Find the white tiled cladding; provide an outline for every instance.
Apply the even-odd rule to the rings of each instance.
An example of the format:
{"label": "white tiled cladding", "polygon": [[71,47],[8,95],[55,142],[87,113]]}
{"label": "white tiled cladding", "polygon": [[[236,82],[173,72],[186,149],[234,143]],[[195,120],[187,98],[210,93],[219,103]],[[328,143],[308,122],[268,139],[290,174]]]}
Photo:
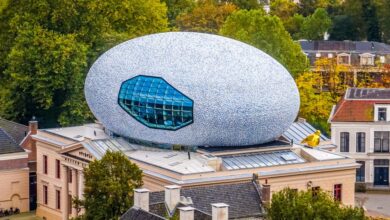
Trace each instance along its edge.
{"label": "white tiled cladding", "polygon": [[[103,54],[93,65],[88,74],[85,85],[85,93],[87,101],[96,118],[110,130],[122,136],[159,143],[176,144],[197,146],[201,145],[220,146],[235,146],[259,144],[271,141],[278,137],[289,128],[296,117],[299,107],[299,95],[297,87],[293,79],[286,69],[274,59],[260,50],[244,43],[231,39],[219,36],[207,34],[186,32],[172,32],[145,36],[122,43]],[[193,117],[194,123],[175,131],[155,129],[149,128],[139,122],[123,110],[118,104],[118,96],[120,87],[123,82],[138,75],[143,75],[161,77],[175,88],[194,101]]]}

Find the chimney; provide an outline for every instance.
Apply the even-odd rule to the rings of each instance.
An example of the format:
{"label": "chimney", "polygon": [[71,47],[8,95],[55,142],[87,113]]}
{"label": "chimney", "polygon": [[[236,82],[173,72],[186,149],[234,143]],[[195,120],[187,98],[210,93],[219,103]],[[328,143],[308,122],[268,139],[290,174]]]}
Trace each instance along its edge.
{"label": "chimney", "polygon": [[149,190],[144,188],[140,188],[142,189],[135,189],[134,192],[134,206],[138,207],[146,211],[149,211]]}
{"label": "chimney", "polygon": [[270,199],[271,195],[270,185],[266,184],[263,184],[261,189],[262,191],[261,196],[262,194],[261,199],[263,204],[265,204],[269,203],[271,198]]}
{"label": "chimney", "polygon": [[38,126],[38,122],[35,118],[34,116],[29,122],[29,131],[31,135],[33,135],[37,134]]}
{"label": "chimney", "polygon": [[195,210],[194,208],[189,206],[184,206],[186,207],[181,207],[177,208],[180,210],[180,220],[194,220],[194,210]]}
{"label": "chimney", "polygon": [[177,185],[168,185],[170,186],[165,186],[165,202],[168,207],[169,211],[171,212],[176,206],[179,203],[180,199],[180,189],[181,187]]}
{"label": "chimney", "polygon": [[212,220],[228,220],[228,205],[224,203],[215,203],[210,205],[212,205]]}

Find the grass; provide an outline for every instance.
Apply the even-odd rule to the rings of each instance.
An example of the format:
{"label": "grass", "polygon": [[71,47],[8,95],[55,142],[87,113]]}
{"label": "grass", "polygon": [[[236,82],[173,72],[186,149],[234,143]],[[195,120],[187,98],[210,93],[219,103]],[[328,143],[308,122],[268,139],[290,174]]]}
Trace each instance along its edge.
{"label": "grass", "polygon": [[35,216],[35,212],[34,211],[32,212],[27,212],[16,215],[9,216],[5,217],[1,217],[0,220],[43,220],[40,218]]}

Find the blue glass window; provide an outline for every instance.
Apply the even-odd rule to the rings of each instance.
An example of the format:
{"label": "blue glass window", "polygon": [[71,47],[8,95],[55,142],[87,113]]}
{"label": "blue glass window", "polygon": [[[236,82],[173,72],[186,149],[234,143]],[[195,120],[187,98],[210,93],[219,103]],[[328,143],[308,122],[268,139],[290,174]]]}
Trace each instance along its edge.
{"label": "blue glass window", "polygon": [[137,120],[148,127],[161,129],[176,130],[192,123],[193,121],[193,101],[172,86],[163,79],[159,77],[143,76],[137,76],[122,83],[119,94],[118,101],[119,104],[123,109]]}

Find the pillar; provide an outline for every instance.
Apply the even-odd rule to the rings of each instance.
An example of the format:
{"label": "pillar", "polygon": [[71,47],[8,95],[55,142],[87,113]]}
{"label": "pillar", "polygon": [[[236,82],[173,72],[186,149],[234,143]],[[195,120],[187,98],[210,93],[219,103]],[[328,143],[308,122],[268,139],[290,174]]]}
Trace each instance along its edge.
{"label": "pillar", "polygon": [[68,167],[64,165],[62,165],[62,185],[61,204],[61,209],[63,218],[61,218],[65,220],[69,219],[69,210],[68,203],[69,205],[68,197],[69,193],[68,186]]}

